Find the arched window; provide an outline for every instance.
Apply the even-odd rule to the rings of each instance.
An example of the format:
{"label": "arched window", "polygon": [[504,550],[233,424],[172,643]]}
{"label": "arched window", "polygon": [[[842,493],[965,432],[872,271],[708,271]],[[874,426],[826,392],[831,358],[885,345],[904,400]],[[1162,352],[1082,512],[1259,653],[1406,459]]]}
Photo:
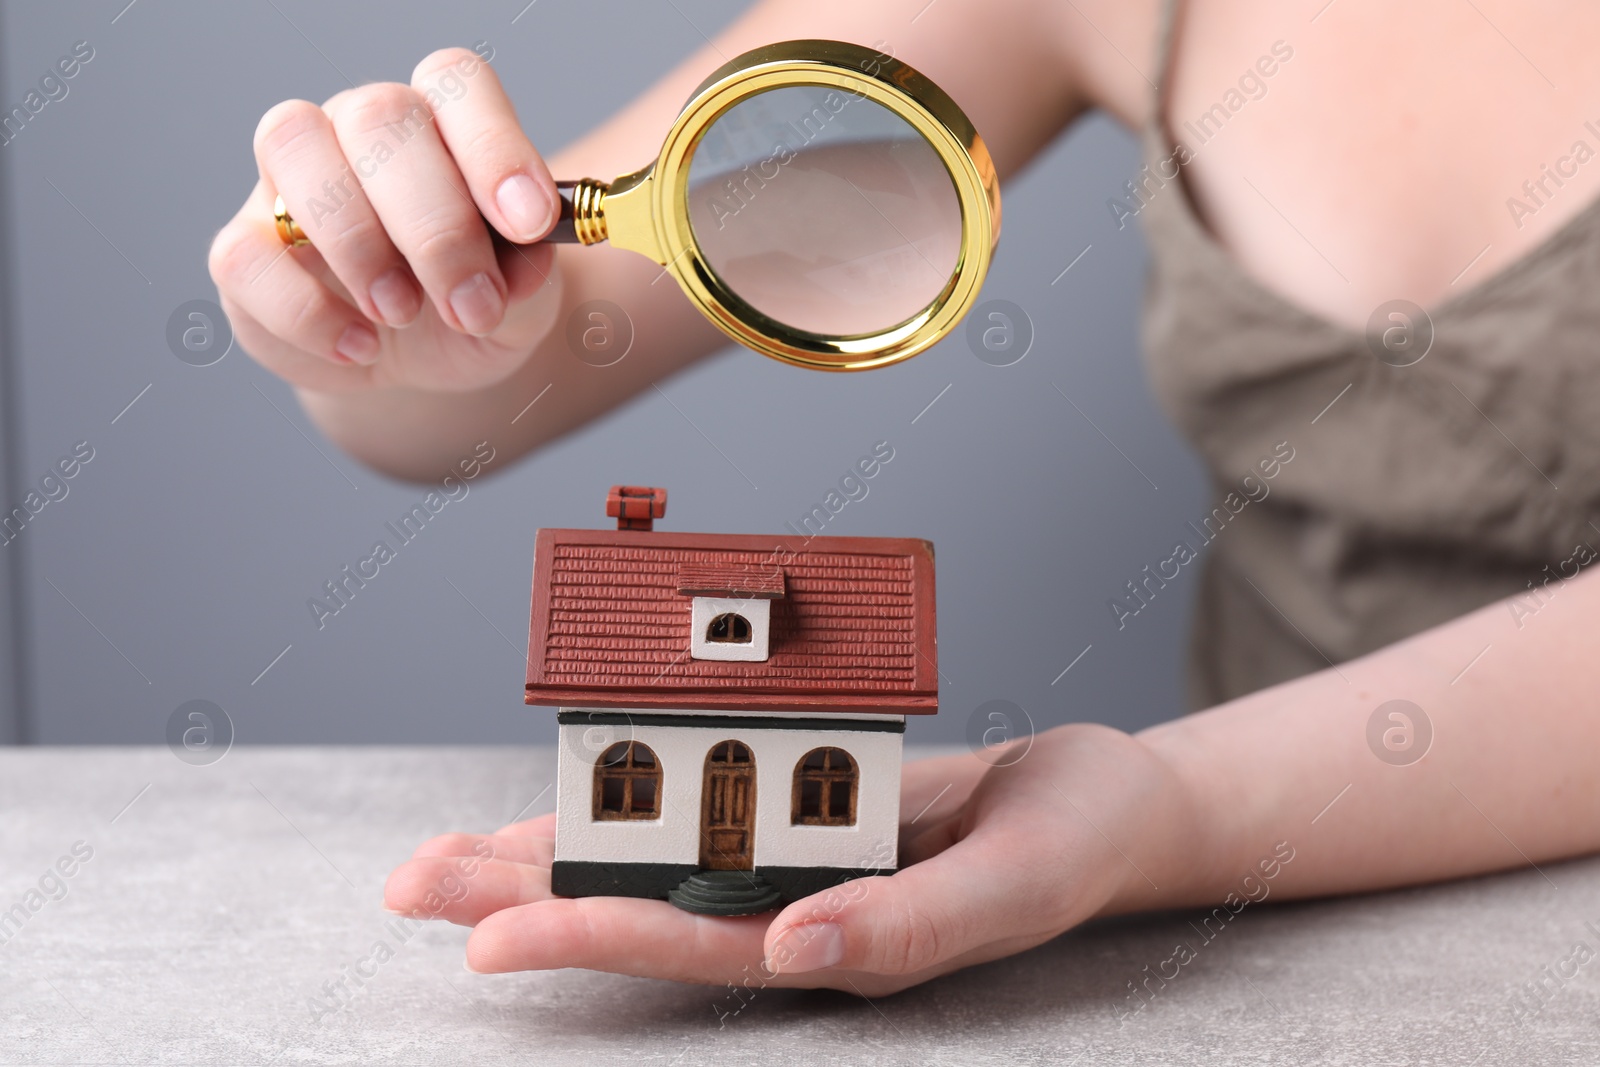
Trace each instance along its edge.
{"label": "arched window", "polygon": [[715,616],[708,625],[705,641],[715,643],[748,644],[752,642],[752,628],[748,619],[739,613],[724,613]]}
{"label": "arched window", "polygon": [[795,766],[792,805],[792,825],[848,826],[856,824],[856,804],[858,772],[856,763],[846,751],[833,747],[812,749]]}
{"label": "arched window", "polygon": [[596,820],[649,820],[659,818],[660,810],[661,768],[652,749],[638,741],[618,742],[608,748],[594,766],[593,815]]}

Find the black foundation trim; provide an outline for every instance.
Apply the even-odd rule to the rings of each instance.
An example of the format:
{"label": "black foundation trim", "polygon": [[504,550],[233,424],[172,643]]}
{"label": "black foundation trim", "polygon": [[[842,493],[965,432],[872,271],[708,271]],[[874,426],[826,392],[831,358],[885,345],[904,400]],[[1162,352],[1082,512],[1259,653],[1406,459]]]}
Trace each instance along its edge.
{"label": "black foundation trim", "polygon": [[598,896],[639,897],[661,899],[699,869],[697,864],[568,861],[555,860],[551,870],[551,891],[556,895],[570,897]]}
{"label": "black foundation trim", "polygon": [[559,725],[607,725],[620,726],[643,725],[674,727],[703,727],[731,730],[777,729],[782,730],[846,731],[905,733],[905,722],[898,719],[787,718],[762,716],[702,715],[681,715],[646,713],[633,714],[613,711],[559,711],[557,718]]}
{"label": "black foundation trim", "polygon": [[[556,860],[551,867],[551,893],[563,897],[609,896],[663,899],[699,869],[698,864],[603,862]],[[896,873],[892,870],[819,867],[757,866],[753,873],[778,890],[786,902],[792,902],[859,878]]]}

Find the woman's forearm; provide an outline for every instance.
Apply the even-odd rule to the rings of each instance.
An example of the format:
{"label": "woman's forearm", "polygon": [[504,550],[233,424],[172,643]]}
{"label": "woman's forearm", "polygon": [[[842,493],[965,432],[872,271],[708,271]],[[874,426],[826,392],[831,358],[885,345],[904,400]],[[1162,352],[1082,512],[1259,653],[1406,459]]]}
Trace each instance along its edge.
{"label": "woman's forearm", "polygon": [[1600,848],[1600,656],[1600,583],[1590,574],[1485,608],[1362,658],[1142,732],[1138,738],[1175,771],[1182,803],[1190,806],[1200,836],[1169,891],[1157,894],[1135,883],[1130,891],[1140,897],[1114,909],[1217,902],[1284,841],[1295,858],[1275,869],[1270,893],[1298,897],[1374,889],[1538,864]]}

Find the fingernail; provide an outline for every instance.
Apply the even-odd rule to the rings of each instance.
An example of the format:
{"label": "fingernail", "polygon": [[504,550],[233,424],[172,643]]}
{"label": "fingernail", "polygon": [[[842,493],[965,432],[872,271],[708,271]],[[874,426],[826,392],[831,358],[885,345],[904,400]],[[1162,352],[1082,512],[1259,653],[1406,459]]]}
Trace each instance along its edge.
{"label": "fingernail", "polygon": [[488,275],[480,272],[457,286],[449,296],[450,305],[464,330],[475,335],[484,335],[492,332],[503,319],[505,304],[500,292]]}
{"label": "fingernail", "polygon": [[532,241],[545,233],[552,223],[555,206],[551,197],[527,174],[515,174],[502,181],[496,193],[496,201],[512,232],[512,236],[523,242]]}
{"label": "fingernail", "polygon": [[378,339],[374,330],[362,321],[349,325],[341,335],[336,345],[335,354],[350,362],[362,365],[370,365],[378,359]]}
{"label": "fingernail", "polygon": [[379,315],[386,324],[393,327],[402,327],[411,323],[421,310],[421,293],[403,268],[396,267],[388,271],[373,282],[370,291],[370,297]]}
{"label": "fingernail", "polygon": [[842,927],[833,923],[807,923],[792,928],[778,937],[766,962],[767,969],[773,973],[802,973],[835,966],[843,959],[845,946]]}

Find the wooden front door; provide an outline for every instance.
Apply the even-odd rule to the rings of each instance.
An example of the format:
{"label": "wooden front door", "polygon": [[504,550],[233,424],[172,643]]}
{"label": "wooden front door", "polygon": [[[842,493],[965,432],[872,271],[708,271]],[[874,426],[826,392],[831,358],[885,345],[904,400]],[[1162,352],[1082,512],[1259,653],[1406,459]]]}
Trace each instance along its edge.
{"label": "wooden front door", "polygon": [[755,800],[755,763],[749,748],[738,741],[728,740],[716,744],[709,751],[705,761],[703,787],[700,868],[713,870],[748,870],[752,868]]}

